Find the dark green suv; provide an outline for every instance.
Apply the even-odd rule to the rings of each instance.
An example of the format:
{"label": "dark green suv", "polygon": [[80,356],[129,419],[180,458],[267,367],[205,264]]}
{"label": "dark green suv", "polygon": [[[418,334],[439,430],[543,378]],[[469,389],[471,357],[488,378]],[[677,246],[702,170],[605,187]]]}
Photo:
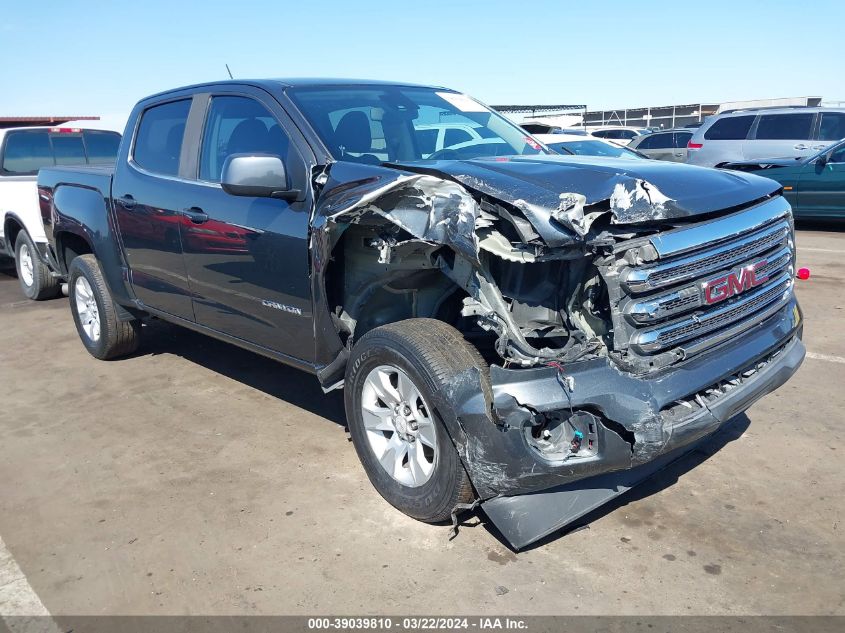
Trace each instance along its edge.
{"label": "dark green suv", "polygon": [[724,168],[755,173],[772,179],[783,185],[784,195],[790,203],[795,217],[819,219],[830,218],[845,218],[845,139],[827,147],[820,152],[806,159],[785,158],[753,161],[728,163]]}

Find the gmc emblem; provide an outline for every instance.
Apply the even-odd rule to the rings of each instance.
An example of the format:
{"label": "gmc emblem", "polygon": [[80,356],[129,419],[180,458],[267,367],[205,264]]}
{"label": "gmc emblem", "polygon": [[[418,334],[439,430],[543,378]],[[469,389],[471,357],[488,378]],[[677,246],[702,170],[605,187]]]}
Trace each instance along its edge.
{"label": "gmc emblem", "polygon": [[767,260],[762,260],[704,283],[704,300],[706,304],[714,304],[744,292],[749,289],[764,283],[770,278],[766,274],[758,275],[759,271],[767,265]]}

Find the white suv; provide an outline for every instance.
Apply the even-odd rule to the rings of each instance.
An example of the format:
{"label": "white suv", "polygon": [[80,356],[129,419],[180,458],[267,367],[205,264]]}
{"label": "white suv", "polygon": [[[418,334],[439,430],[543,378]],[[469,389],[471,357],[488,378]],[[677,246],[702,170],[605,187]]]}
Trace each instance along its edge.
{"label": "white suv", "polygon": [[807,157],[818,152],[835,141],[845,138],[845,109],[816,107],[795,106],[731,111],[707,118],[703,125],[696,130],[688,144],[688,164],[712,167],[731,162],[762,159]]}
{"label": "white suv", "polygon": [[113,164],[122,136],[113,131],[83,129],[74,127],[28,127],[0,129],[0,253],[13,257],[16,261],[17,274],[24,294],[30,299],[39,300],[55,297],[60,293],[60,280],[48,266],[46,258],[46,237],[44,233],[36,182],[38,170],[45,166],[92,164]]}
{"label": "white suv", "polygon": [[636,138],[644,135],[649,134],[649,130],[638,128],[634,128],[622,126],[603,126],[595,128],[588,128],[587,131],[590,135],[622,145],[626,145]]}

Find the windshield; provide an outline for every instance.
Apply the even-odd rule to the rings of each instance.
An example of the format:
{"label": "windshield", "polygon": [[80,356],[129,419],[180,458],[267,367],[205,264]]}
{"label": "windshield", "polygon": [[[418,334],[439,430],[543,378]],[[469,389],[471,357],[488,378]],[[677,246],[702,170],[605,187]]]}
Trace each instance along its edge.
{"label": "windshield", "polygon": [[836,152],[840,151],[845,148],[845,140],[843,141],[831,143],[823,148],[822,150],[804,160],[805,163],[810,163],[816,160],[821,156],[833,150]]}
{"label": "windshield", "polygon": [[462,94],[434,89],[391,86],[362,86],[358,87],[321,87],[292,89],[288,93],[336,160],[377,164],[381,162],[466,159],[482,157],[522,155],[545,153],[541,146],[524,131],[500,115]]}
{"label": "windshield", "polygon": [[632,159],[643,159],[643,156],[632,150],[601,141],[591,140],[587,140],[570,141],[555,143],[547,143],[547,146],[555,151],[580,155],[597,156]]}

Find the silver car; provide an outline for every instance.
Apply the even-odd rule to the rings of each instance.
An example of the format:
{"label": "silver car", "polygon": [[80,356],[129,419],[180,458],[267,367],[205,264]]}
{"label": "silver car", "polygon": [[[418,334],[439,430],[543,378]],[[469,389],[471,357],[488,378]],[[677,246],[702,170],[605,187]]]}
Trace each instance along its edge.
{"label": "silver car", "polygon": [[703,125],[696,130],[688,145],[688,162],[695,165],[708,166],[719,166],[728,162],[753,160],[765,158],[796,158],[807,157],[819,151],[834,141],[845,138],[845,108],[834,108],[795,106],[730,111],[706,119]]}
{"label": "silver car", "polygon": [[693,130],[688,128],[657,131],[647,135],[635,137],[627,146],[653,159],[677,162],[687,162],[687,145],[693,134]]}

